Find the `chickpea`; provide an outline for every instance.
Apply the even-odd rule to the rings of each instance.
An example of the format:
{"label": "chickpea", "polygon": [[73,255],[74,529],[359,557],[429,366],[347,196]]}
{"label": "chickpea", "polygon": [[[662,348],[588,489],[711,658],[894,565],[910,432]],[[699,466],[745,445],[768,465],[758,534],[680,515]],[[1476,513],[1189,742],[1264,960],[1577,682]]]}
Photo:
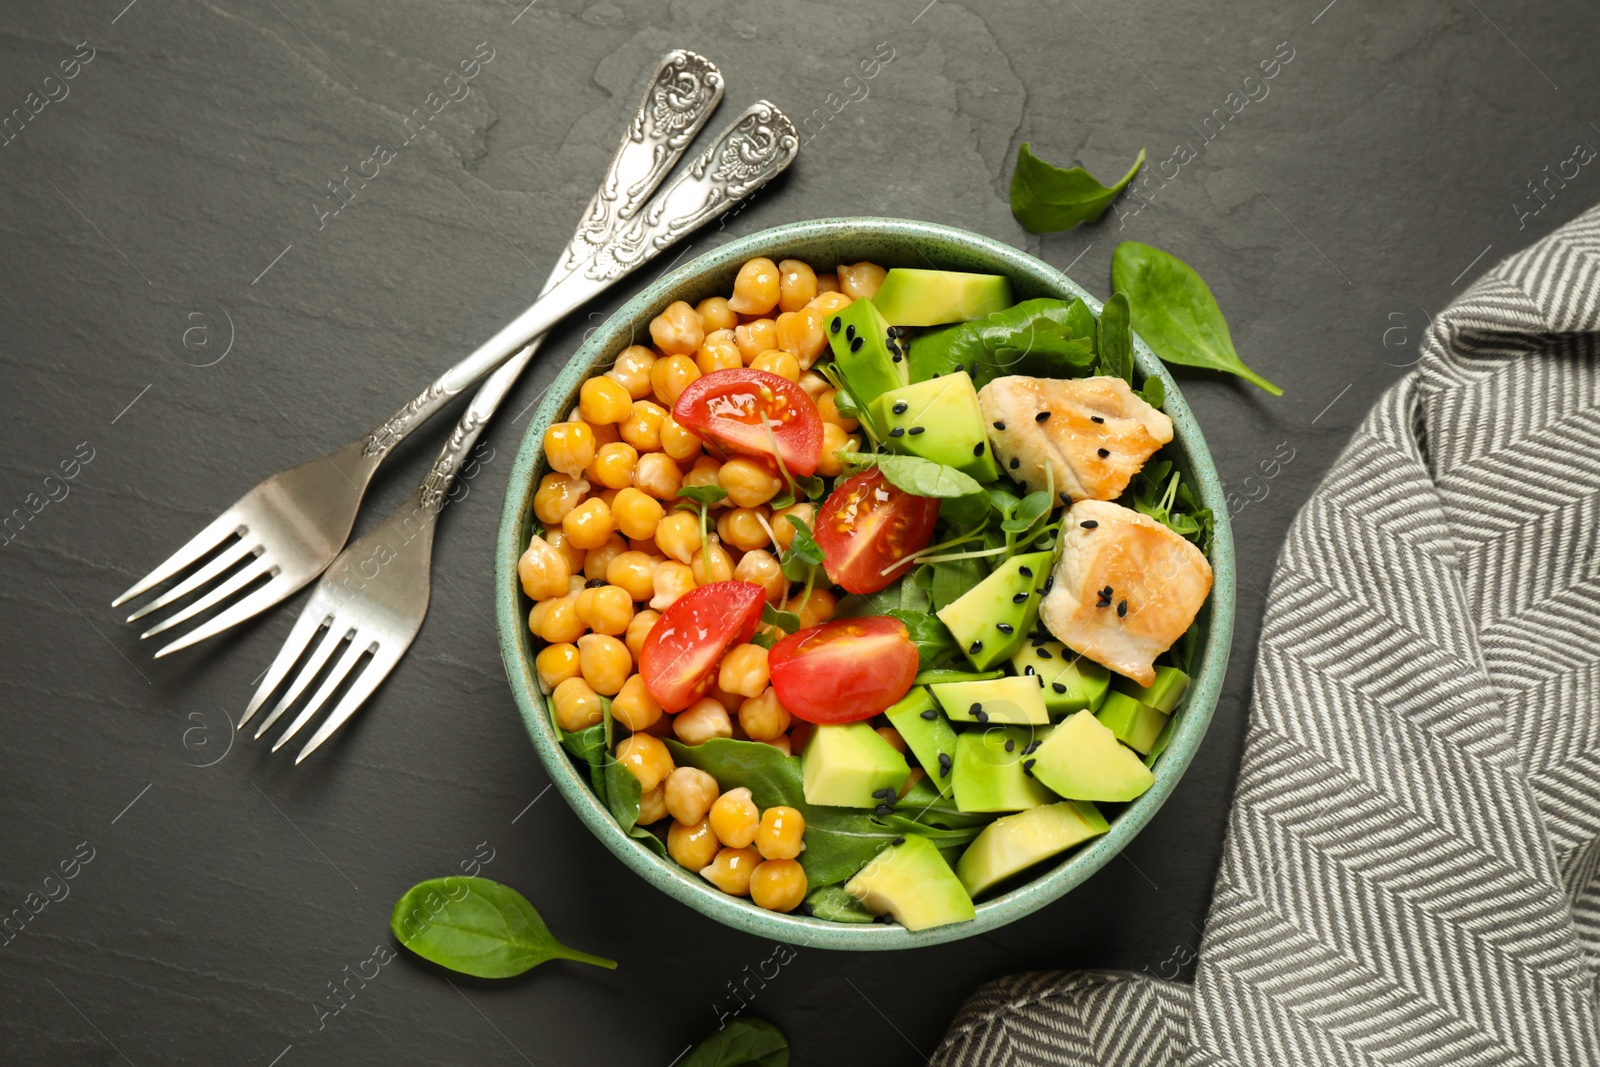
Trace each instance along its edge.
{"label": "chickpea", "polygon": [[807,370],[803,372],[799,381],[801,387],[814,402],[818,401],[821,395],[832,388],[831,384],[821,375],[814,371]]}
{"label": "chickpea", "polygon": [[726,341],[708,342],[701,346],[695,354],[695,365],[702,375],[725,369],[736,369],[743,366],[743,357],[736,344]]}
{"label": "chickpea", "polygon": [[738,694],[725,690],[718,684],[714,684],[709,695],[725,708],[730,717],[730,726],[733,731],[732,735],[735,739],[748,740],[737,720],[737,710],[745,698]]}
{"label": "chickpea", "polygon": [[633,658],[637,662],[641,655],[644,642],[653,626],[660,616],[658,611],[646,609],[636,613],[626,632],[625,642]]}
{"label": "chickpea", "polygon": [[609,489],[621,489],[632,484],[639,453],[633,446],[622,442],[613,442],[600,446],[587,472],[592,480]]}
{"label": "chickpea", "polygon": [[574,478],[578,478],[594,458],[596,444],[591,426],[581,421],[553,423],[545,432],[544,449],[548,462],[553,469]]}
{"label": "chickpea", "polygon": [[649,323],[649,329],[656,348],[666,355],[671,356],[692,354],[701,344],[704,338],[705,328],[694,308],[682,300],[672,303]]}
{"label": "chickpea", "polygon": [[865,299],[869,300],[876,294],[887,273],[885,269],[875,264],[865,261],[849,266],[841,265],[836,269],[841,291],[852,300]]}
{"label": "chickpea", "polygon": [[793,751],[790,738],[787,734],[765,742],[769,744],[780,751],[783,755],[788,756],[793,755]]}
{"label": "chickpea", "polygon": [[756,847],[765,860],[793,860],[800,854],[805,824],[803,813],[793,808],[784,806],[775,806],[764,810],[755,840]]}
{"label": "chickpea", "polygon": [[578,676],[579,672],[578,650],[573,643],[550,644],[538,653],[535,660],[535,668],[542,691],[548,693],[563,682]]}
{"label": "chickpea", "polygon": [[648,606],[658,611],[663,611],[679,598],[696,586],[692,569],[689,565],[673,560],[668,560],[657,566],[653,581],[654,595]]}
{"label": "chickpea", "polygon": [[903,754],[906,752],[906,744],[899,732],[892,727],[884,726],[875,728],[875,732],[897,751]]}
{"label": "chickpea", "polygon": [[799,361],[793,353],[779,349],[771,349],[757,356],[750,364],[750,368],[771,372],[794,382],[798,382],[801,369]]}
{"label": "chickpea", "polygon": [[741,268],[735,280],[733,296],[728,302],[729,308],[742,315],[765,315],[778,305],[781,286],[779,269],[769,258],[757,257],[746,262]]}
{"label": "chickpea", "polygon": [[597,449],[606,444],[617,442],[620,438],[617,425],[610,423],[593,423],[585,422],[584,425],[588,426],[589,430],[595,441]]}
{"label": "chickpea", "polygon": [[696,459],[691,469],[683,478],[683,485],[687,487],[696,487],[718,484],[718,474],[722,465],[719,461],[709,456],[701,456]]}
{"label": "chickpea", "polygon": [[717,781],[711,774],[694,767],[677,767],[665,781],[665,795],[667,810],[678,823],[692,826],[704,820],[713,802],[718,798],[720,791]]}
{"label": "chickpea", "polygon": [[768,684],[757,694],[742,702],[738,712],[739,723],[751,740],[762,741],[774,741],[785,734],[791,722],[791,714],[778,700],[774,689]]}
{"label": "chickpea", "polygon": [[707,333],[704,344],[717,343],[723,343],[736,344],[736,328],[738,316],[734,315],[734,324],[722,329],[713,330]]}
{"label": "chickpea", "polygon": [[815,473],[823,477],[837,477],[845,469],[838,453],[851,453],[859,451],[860,439],[850,434],[836,423],[825,423],[823,427],[823,438],[821,451]]}
{"label": "chickpea", "polygon": [[661,424],[660,437],[663,451],[674,460],[680,463],[692,460],[701,454],[702,442],[698,436],[669,415]]}
{"label": "chickpea", "polygon": [[[755,644],[740,644],[729,650],[724,656],[719,667],[718,684],[725,691],[745,697],[754,698],[767,691],[770,675],[767,649]],[[741,726],[744,718],[741,709]]]}
{"label": "chickpea", "polygon": [[611,505],[613,520],[618,530],[630,539],[640,539],[653,538],[665,511],[661,503],[639,488],[627,487],[619,490]]}
{"label": "chickpea", "polygon": [[736,327],[735,332],[736,345],[740,351],[743,359],[747,365],[763,352],[779,347],[775,320],[763,318]]}
{"label": "chickpea", "polygon": [[823,422],[836,425],[850,433],[856,432],[859,428],[859,420],[842,415],[837,406],[837,390],[830,388],[815,399],[819,414]]}
{"label": "chickpea", "polygon": [[612,368],[604,375],[623,386],[633,401],[644,400],[651,395],[650,371],[657,358],[648,346],[634,345],[625,349],[618,356]]}
{"label": "chickpea", "polygon": [[767,516],[765,508],[735,508],[723,511],[717,520],[717,530],[720,537],[740,551],[745,552],[765,546],[771,542],[766,529]]}
{"label": "chickpea", "polygon": [[531,610],[529,616],[529,628],[532,633],[551,644],[574,642],[586,631],[576,612],[576,597],[569,595],[537,602]]}
{"label": "chickpea", "polygon": [[655,542],[660,551],[669,558],[687,565],[702,546],[698,517],[694,513],[687,511],[675,511],[659,520],[655,534]]}
{"label": "chickpea", "polygon": [[809,305],[820,313],[825,323],[845,307],[854,301],[841,292],[829,292],[820,294]]}
{"label": "chickpea", "polygon": [[708,881],[727,894],[737,896],[746,896],[749,892],[751,877],[755,868],[761,864],[758,852],[752,848],[723,848],[716,855],[712,862],[700,870],[700,874]]}
{"label": "chickpea", "polygon": [[793,524],[787,521],[787,517],[791,516],[806,524],[808,528],[814,528],[816,506],[808,502],[801,502],[773,513],[771,523],[775,539],[781,549],[787,550],[792,543],[796,529]]}
{"label": "chickpea", "polygon": [[583,498],[589,487],[586,481],[560,473],[547,473],[542,477],[534,499],[535,516],[543,523],[560,524],[565,517]]}
{"label": "chickpea", "polygon": [[802,864],[791,858],[765,860],[752,871],[747,888],[752,901],[763,909],[784,913],[791,912],[803,902],[808,888],[808,881]]}
{"label": "chickpea", "polygon": [[778,317],[776,327],[779,347],[794,354],[801,368],[810,368],[828,346],[827,336],[824,329],[825,316],[818,308],[806,307],[799,310],[783,314]]}
{"label": "chickpea", "polygon": [[817,276],[811,267],[801,260],[786,259],[778,263],[780,292],[778,306],[783,312],[791,312],[803,307],[817,295]]}
{"label": "chickpea", "polygon": [[678,739],[686,745],[698,745],[716,737],[727,738],[732,736],[731,720],[726,709],[721,703],[710,697],[703,697],[675,716],[673,730]]}
{"label": "chickpea", "polygon": [[580,667],[583,678],[594,691],[608,697],[619,693],[630,674],[633,666],[632,658],[625,644],[615,636],[592,633],[579,637],[576,643],[579,649]]}
{"label": "chickpea", "polygon": [[613,533],[601,547],[588,550],[585,554],[583,575],[586,580],[604,579],[610,561],[618,555],[627,550],[625,540]]}
{"label": "chickpea", "polygon": [[576,608],[579,617],[594,634],[605,635],[615,639],[615,635],[624,634],[634,614],[632,597],[626,590],[614,585],[607,585],[595,588],[586,588],[578,594]]}
{"label": "chickpea", "polygon": [[683,867],[697,871],[710,866],[721,846],[711,831],[707,820],[703,818],[692,825],[685,825],[676,821],[668,828],[667,843],[669,855]]}
{"label": "chickpea", "polygon": [[641,794],[639,813],[636,821],[639,826],[648,826],[659,822],[667,817],[668,813],[665,802],[663,786],[659,786],[654,790]]}
{"label": "chickpea", "polygon": [[614,524],[610,508],[600,498],[591,498],[569,512],[562,520],[562,528],[573,546],[586,550],[600,547],[612,536]]}
{"label": "chickpea", "polygon": [[518,562],[518,576],[525,594],[536,601],[563,595],[566,591],[571,571],[564,556],[540,536],[534,535],[530,540],[529,546]]}
{"label": "chickpea", "polygon": [[814,626],[830,620],[833,616],[836,606],[836,598],[828,590],[813,588],[808,596],[797,603],[792,601],[787,609],[799,615],[802,628]]}
{"label": "chickpea", "polygon": [[732,579],[734,565],[730,556],[714,535],[710,542],[694,554],[690,565],[696,585],[704,585]]}
{"label": "chickpea", "polygon": [[681,486],[683,474],[674,461],[664,453],[648,453],[641,456],[635,471],[634,487],[658,500],[674,500]]}
{"label": "chickpea", "polygon": [[749,846],[755,839],[760,824],[760,813],[748,787],[738,787],[721,794],[711,806],[708,816],[713,831],[723,845],[733,848],[743,848]]}
{"label": "chickpea", "polygon": [[614,719],[632,732],[640,732],[646,730],[660,720],[663,710],[645,686],[641,675],[634,674],[629,676],[613,699],[611,709]]}
{"label": "chickpea", "polygon": [[684,355],[673,355],[657,361],[650,372],[654,394],[665,408],[670,410],[686,387],[701,376],[701,372],[693,360]]}
{"label": "chickpea", "polygon": [[730,307],[728,299],[718,296],[701,301],[696,310],[708,335],[716,331],[733,329],[738,323],[737,313]]}
{"label": "chickpea", "polygon": [[734,506],[752,508],[766,503],[779,493],[783,484],[780,478],[761,461],[747,457],[738,456],[721,465],[716,481],[729,493],[727,498]]}
{"label": "chickpea", "polygon": [[675,768],[670,753],[662,741],[646,733],[635,733],[622,741],[616,748],[616,760],[638,778],[642,792],[653,791]]}
{"label": "chickpea", "polygon": [[631,416],[620,425],[620,434],[623,440],[641,453],[652,452],[660,449],[660,427],[668,412],[659,405],[647,400],[634,401]]}
{"label": "chickpea", "polygon": [[556,722],[563,731],[575,732],[601,722],[603,718],[602,702],[599,695],[581,677],[573,677],[563,681],[555,687],[552,696]]}
{"label": "chickpea", "polygon": [[[615,556],[608,562],[604,578],[611,586],[623,589],[633,603],[643,601],[653,595],[653,576],[657,560],[649,554],[631,549]],[[630,603],[630,626],[632,620]]]}
{"label": "chickpea", "polygon": [[783,575],[779,561],[773,554],[763,549],[755,549],[746,552],[734,569],[733,579],[762,586],[768,602],[777,604],[788,591],[790,584],[787,578]]}
{"label": "chickpea", "polygon": [[585,421],[591,424],[612,424],[622,422],[631,413],[632,396],[622,384],[608,377],[598,376],[587,379],[580,388],[579,411]]}

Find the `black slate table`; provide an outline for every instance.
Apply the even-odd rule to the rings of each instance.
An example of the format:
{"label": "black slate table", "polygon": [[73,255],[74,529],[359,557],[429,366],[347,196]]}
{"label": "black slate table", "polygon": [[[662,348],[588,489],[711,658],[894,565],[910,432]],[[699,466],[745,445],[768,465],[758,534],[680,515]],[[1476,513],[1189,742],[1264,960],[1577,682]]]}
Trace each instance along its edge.
{"label": "black slate table", "polygon": [[[1428,319],[1497,259],[1557,226],[1599,195],[1594,5],[1477,0],[1025,4],[516,0],[363,4],[346,0],[14,0],[0,11],[0,353],[6,414],[1,424],[0,913],[14,916],[0,946],[0,1059],[9,1064],[655,1064],[665,1067],[742,1003],[788,1031],[797,1064],[919,1063],[977,983],[1019,968],[1119,967],[1187,977],[1200,938],[1244,730],[1259,617],[1283,529],[1373,399],[1405,371]],[[765,95],[802,121],[807,140],[789,177],[685,254],[783,221],[878,213],[956,224],[1023,246],[1103,294],[1118,241],[1145,240],[1184,256],[1211,282],[1248,362],[1287,390],[1280,400],[1219,376],[1179,372],[1234,499],[1240,606],[1228,683],[1209,736],[1179,790],[1129,850],[1069,898],[999,932],[913,953],[794,952],[726,929],[649,889],[600,846],[552,792],[509,699],[491,620],[491,551],[510,462],[533,401],[588,324],[565,325],[489,431],[493,454],[442,518],[432,612],[410,655],[344,735],[302,767],[228,731],[292,623],[301,600],[202,648],[157,662],[109,601],[262,475],[342,444],[524,305],[565,240],[657,55],[674,46],[702,50],[724,68],[731,111]],[[524,890],[568,942],[622,961],[615,973],[556,962],[505,984],[453,979],[390,947],[388,909],[409,884],[467,866]],[[1006,207],[1010,164],[1025,139],[1045,158],[1113,176],[1146,146],[1148,178],[1098,224],[1041,239],[1021,232]],[[380,472],[370,513],[391,509],[426,466],[438,428]],[[373,160],[415,109],[431,118],[390,159]],[[649,278],[640,278],[591,309],[594,323]],[[443,80],[464,61],[477,69],[464,94]],[[870,80],[857,64],[889,55]]]}

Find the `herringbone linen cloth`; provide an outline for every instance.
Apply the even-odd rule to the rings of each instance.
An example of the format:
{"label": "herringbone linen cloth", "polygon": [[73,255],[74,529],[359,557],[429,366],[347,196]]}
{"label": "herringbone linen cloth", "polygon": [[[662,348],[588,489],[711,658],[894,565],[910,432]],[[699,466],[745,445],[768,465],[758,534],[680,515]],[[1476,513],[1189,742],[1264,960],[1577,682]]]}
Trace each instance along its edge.
{"label": "herringbone linen cloth", "polygon": [[1232,1064],[1272,1067],[1305,1064],[1575,1067],[1600,1063],[1595,980],[1600,954],[1600,368],[1600,208],[1495,268],[1433,322],[1414,372],[1384,394],[1293,523],[1277,563],[1262,629],[1247,739],[1218,878],[1193,985],[1120,972],[1029,974],[992,982],[971,997],[935,1056],[939,1065],[1060,1064],[1120,1067]]}

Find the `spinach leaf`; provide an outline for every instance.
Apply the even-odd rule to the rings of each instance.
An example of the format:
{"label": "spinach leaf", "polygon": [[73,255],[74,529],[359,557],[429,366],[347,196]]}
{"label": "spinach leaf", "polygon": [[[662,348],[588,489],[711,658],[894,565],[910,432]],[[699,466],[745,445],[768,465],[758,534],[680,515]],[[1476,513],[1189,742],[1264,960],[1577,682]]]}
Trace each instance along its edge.
{"label": "spinach leaf", "polygon": [[1208,286],[1193,268],[1173,255],[1139,242],[1124,242],[1114,251],[1112,273],[1114,290],[1128,296],[1133,327],[1162,359],[1168,363],[1220,370],[1238,375],[1277,397],[1282,390],[1244,365],[1234,347],[1225,318]]}
{"label": "spinach leaf", "polygon": [[939,516],[954,533],[967,533],[974,530],[987,520],[991,507],[990,499],[986,493],[979,492],[973,494],[944,499]]}
{"label": "spinach leaf", "polygon": [[955,468],[917,456],[891,453],[855,453],[847,455],[846,462],[856,470],[876,466],[887,481],[904,492],[919,496],[944,499],[963,497],[982,492],[983,486],[970,476]]}
{"label": "spinach leaf", "polygon": [[1153,376],[1146,379],[1142,389],[1135,392],[1151,406],[1159,410],[1163,406],[1165,398],[1164,384],[1159,377]]}
{"label": "spinach leaf", "polygon": [[608,753],[603,753],[605,789],[602,796],[610,812],[625,832],[657,855],[668,855],[664,842],[647,828],[637,825],[642,794],[640,783],[633,773]]}
{"label": "spinach leaf", "polygon": [[839,885],[830,885],[814,889],[806,898],[806,904],[810,906],[812,915],[818,918],[839,922],[856,923],[873,923],[877,917]]}
{"label": "spinach leaf", "polygon": [[1094,354],[1098,355],[1099,344],[1098,337],[1099,330],[1097,318],[1082,298],[1076,298],[1070,304],[1065,323],[1072,331],[1074,337],[1092,339],[1094,343]]}
{"label": "spinach leaf", "polygon": [[592,788],[603,803],[607,800],[604,766],[608,758],[603,725],[598,724],[576,732],[563,732],[561,736],[562,743],[569,753],[588,765]]}
{"label": "spinach leaf", "polygon": [[1065,230],[1084,222],[1096,221],[1121,191],[1129,184],[1145,161],[1145,150],[1141,149],[1132,167],[1114,186],[1107,187],[1080,167],[1064,169],[1045,162],[1033,154],[1029,143],[1025,142],[1020,146],[1010,188],[1011,208],[1019,223],[1030,232],[1047,233]]}
{"label": "spinach leaf", "polygon": [[497,978],[514,977],[551,958],[564,958],[615,970],[616,962],[566,947],[555,939],[528,900],[509,887],[481,877],[450,877],[419,882],[399,898],[391,913],[391,929],[401,944],[416,954],[446,968],[476,977]]}
{"label": "spinach leaf", "polygon": [[680,1062],[677,1067],[789,1067],[789,1047],[783,1034],[772,1024],[761,1019],[744,1017],[727,1024],[697,1046]]}
{"label": "spinach leaf", "polygon": [[1121,378],[1131,384],[1133,379],[1133,350],[1130,306],[1126,294],[1118,292],[1104,303],[1099,320],[1099,352],[1096,370],[1098,374]]}
{"label": "spinach leaf", "polygon": [[922,776],[895,805],[896,811],[928,826],[950,830],[961,830],[985,826],[995,818],[994,813],[967,813],[959,811],[953,801],[941,795],[927,776]]}
{"label": "spinach leaf", "polygon": [[810,568],[821,565],[826,557],[814,539],[810,528],[806,522],[793,515],[785,515],[786,520],[794,527],[795,533],[789,549],[785,551],[780,563],[784,575],[791,581],[803,581]]}
{"label": "spinach leaf", "polygon": [[1071,377],[1081,375],[1094,361],[1093,329],[1081,335],[1074,330],[1072,304],[1054,298],[1038,298],[1022,302],[978,320],[926,332],[912,341],[908,367],[913,382],[965,370],[979,389],[998,376],[1016,374],[1044,377]]}
{"label": "spinach leaf", "polygon": [[934,612],[941,610],[983,580],[988,575],[981,558],[955,559],[932,564],[932,584],[930,590],[930,599]]}
{"label": "spinach leaf", "polygon": [[892,609],[883,613],[905,624],[912,641],[916,644],[919,655],[919,669],[930,669],[959,651],[955,639],[948,629],[936,616],[923,612]]}

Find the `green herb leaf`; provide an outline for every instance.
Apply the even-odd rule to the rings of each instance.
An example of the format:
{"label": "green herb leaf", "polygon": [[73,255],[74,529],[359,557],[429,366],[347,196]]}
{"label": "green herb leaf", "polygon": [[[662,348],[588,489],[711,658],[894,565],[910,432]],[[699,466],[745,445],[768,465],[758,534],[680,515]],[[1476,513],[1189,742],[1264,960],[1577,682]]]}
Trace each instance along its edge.
{"label": "green herb leaf", "polygon": [[965,370],[979,389],[998,376],[1015,374],[1057,378],[1079,376],[1093,363],[1095,346],[1093,326],[1087,328],[1068,302],[1051,298],[1038,298],[1022,302],[980,320],[927,331],[912,341],[908,369],[914,382]]}
{"label": "green herb leaf", "polygon": [[807,896],[805,901],[814,917],[831,921],[864,924],[876,922],[876,916],[838,884],[816,888]]}
{"label": "green herb leaf", "polygon": [[697,486],[685,486],[679,489],[676,495],[681,498],[685,498],[703,506],[714,505],[727,497],[727,491],[719,485],[708,484]]}
{"label": "green herb leaf", "polygon": [[777,643],[777,637],[770,632],[760,632],[752,636],[750,643],[769,650]]}
{"label": "green herb leaf", "polygon": [[1049,494],[1041,490],[1031,493],[1020,502],[1013,515],[1002,522],[1001,529],[1007,532],[1024,532],[1030,530],[1040,519],[1050,513],[1054,501]]}
{"label": "green herb leaf", "polygon": [[1160,410],[1164,404],[1165,392],[1163,381],[1159,377],[1151,376],[1145,380],[1144,387],[1136,392],[1141,398],[1152,407]]}
{"label": "green herb leaf", "polygon": [[1027,141],[1020,146],[1010,188],[1011,208],[1019,223],[1032,233],[1050,233],[1068,229],[1081,223],[1096,221],[1130,182],[1145,161],[1146,155],[1142,147],[1131,169],[1114,186],[1106,187],[1081,167],[1059,168],[1034,156]]}
{"label": "green herb leaf", "polygon": [[1186,263],[1171,254],[1138,242],[1124,242],[1114,251],[1112,273],[1114,289],[1129,298],[1132,326],[1164,362],[1224,371],[1238,375],[1278,397],[1283,391],[1244,365],[1234,347],[1225,318],[1204,280]]}
{"label": "green herb leaf", "polygon": [[764,604],[761,620],[764,624],[776,626],[788,633],[793,633],[800,629],[800,616],[794,613],[779,611],[770,602]]}
{"label": "green herb leaf", "polygon": [[680,1061],[677,1067],[789,1067],[789,1048],[785,1037],[773,1024],[757,1018],[742,1017],[734,1020],[710,1036]]}
{"label": "green herb leaf", "polygon": [[421,882],[400,897],[391,913],[391,929],[401,944],[416,954],[450,970],[482,978],[503,978],[517,976],[552,958],[565,958],[614,970],[616,962],[572,949],[556,940],[527,899],[509,887],[484,878],[453,876]]}
{"label": "green herb leaf", "polygon": [[795,533],[789,549],[785,551],[780,563],[784,575],[792,581],[800,581],[805,579],[810,568],[820,566],[824,561],[825,555],[812,536],[811,529],[806,522],[793,515],[786,515],[785,519],[794,527]]}
{"label": "green herb leaf", "polygon": [[891,609],[883,613],[905,625],[912,641],[917,647],[919,655],[919,669],[931,669],[941,661],[951,659],[959,650],[954,637],[946,626],[934,615],[922,612],[899,609]]}
{"label": "green herb leaf", "polygon": [[1104,303],[1099,319],[1099,352],[1096,371],[1102,375],[1122,378],[1132,385],[1134,365],[1130,306],[1126,294],[1118,292]]}

